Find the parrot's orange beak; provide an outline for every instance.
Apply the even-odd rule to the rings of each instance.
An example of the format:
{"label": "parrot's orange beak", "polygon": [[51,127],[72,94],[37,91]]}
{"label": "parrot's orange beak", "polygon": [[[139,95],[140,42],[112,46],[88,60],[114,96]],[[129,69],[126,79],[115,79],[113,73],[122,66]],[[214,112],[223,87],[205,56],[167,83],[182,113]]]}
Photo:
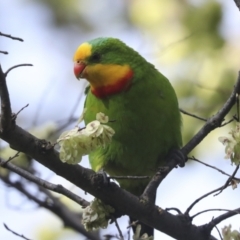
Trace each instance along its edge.
{"label": "parrot's orange beak", "polygon": [[74,63],[74,73],[77,79],[81,78],[85,78],[86,74],[86,71],[84,71],[87,65],[85,65],[87,64],[81,61],[77,61],[75,62]]}

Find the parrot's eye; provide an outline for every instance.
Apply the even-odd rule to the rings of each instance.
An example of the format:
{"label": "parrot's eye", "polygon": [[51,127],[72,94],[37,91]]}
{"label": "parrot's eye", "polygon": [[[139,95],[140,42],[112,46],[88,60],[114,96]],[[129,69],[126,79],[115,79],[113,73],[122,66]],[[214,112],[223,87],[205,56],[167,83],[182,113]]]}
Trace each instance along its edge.
{"label": "parrot's eye", "polygon": [[93,53],[91,57],[90,56],[91,61],[96,62],[100,62],[101,58],[101,54],[99,53]]}

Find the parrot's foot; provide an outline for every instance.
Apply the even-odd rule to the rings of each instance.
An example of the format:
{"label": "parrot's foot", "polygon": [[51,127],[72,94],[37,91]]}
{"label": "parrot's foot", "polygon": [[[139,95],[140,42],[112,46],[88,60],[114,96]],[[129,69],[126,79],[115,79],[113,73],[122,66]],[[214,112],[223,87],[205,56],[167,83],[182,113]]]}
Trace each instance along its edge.
{"label": "parrot's foot", "polygon": [[102,176],[103,180],[103,184],[106,186],[110,185],[109,184],[109,179],[106,172],[102,169],[101,169],[96,173]]}
{"label": "parrot's foot", "polygon": [[171,160],[169,159],[175,159],[175,160],[178,164],[178,166],[183,167],[185,166],[185,163],[187,159],[187,156],[184,155],[180,149],[172,149],[168,154],[166,159],[169,160],[167,159]]}

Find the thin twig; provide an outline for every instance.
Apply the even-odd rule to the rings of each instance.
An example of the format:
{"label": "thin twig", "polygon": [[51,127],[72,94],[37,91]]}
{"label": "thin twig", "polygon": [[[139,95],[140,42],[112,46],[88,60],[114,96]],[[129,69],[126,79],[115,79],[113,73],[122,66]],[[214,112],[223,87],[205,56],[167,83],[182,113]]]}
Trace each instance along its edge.
{"label": "thin twig", "polygon": [[19,110],[15,115],[16,118],[20,113],[22,111],[30,105],[28,104],[27,104]]}
{"label": "thin twig", "polygon": [[210,195],[221,190],[222,188],[222,186],[205,194],[194,201],[187,209],[184,214],[187,215],[189,215],[190,210],[200,201]]}
{"label": "thin twig", "polygon": [[225,209],[206,209],[208,210],[204,210],[199,212],[192,216],[191,217],[192,220],[194,218],[201,214],[206,213],[204,212],[215,211],[227,211],[228,212],[233,210]]}
{"label": "thin twig", "polygon": [[[208,164],[199,160],[194,157],[189,157],[188,159],[198,162],[210,168],[214,169],[218,171],[224,175],[225,175],[229,177],[231,176],[231,175],[216,167]],[[240,181],[240,178],[233,177],[235,178],[232,179],[239,181]]]}
{"label": "thin twig", "polygon": [[109,176],[108,179],[128,179],[135,180],[144,179],[148,179],[151,177],[149,176]]}
{"label": "thin twig", "polygon": [[124,240],[124,238],[121,230],[117,221],[118,220],[114,218],[114,221],[119,234],[121,240]]}
{"label": "thin twig", "polygon": [[[79,105],[79,103],[81,99],[83,96],[84,92],[82,91],[81,91],[77,99],[76,100],[76,101],[70,113],[68,120],[69,123],[73,117],[74,114],[76,110]],[[80,117],[80,114],[79,115]]]}
{"label": "thin twig", "polygon": [[213,196],[217,196],[218,195],[225,189],[230,185],[228,184],[232,185],[232,183],[231,183],[235,176],[239,168],[239,165],[237,165],[233,173],[228,179],[224,185],[223,185],[219,191],[219,193],[217,193]]}
{"label": "thin twig", "polygon": [[[15,158],[18,157],[20,152],[18,151],[14,156],[10,157],[9,158],[6,162],[5,160],[5,163],[2,165],[6,164],[11,161]],[[0,164],[0,166],[1,166],[1,165]]]}
{"label": "thin twig", "polygon": [[128,226],[127,227],[127,228],[131,228],[133,226],[137,226],[137,225],[139,222],[139,220],[134,221],[130,222]]}
{"label": "thin twig", "polygon": [[0,36],[5,36],[3,37],[11,38],[13,40],[17,40],[23,42],[24,40],[20,38],[11,36],[12,35],[1,33],[3,32],[0,32]]}
{"label": "thin twig", "polygon": [[240,208],[238,208],[223,214],[215,218],[210,222],[207,224],[202,225],[202,227],[207,228],[205,229],[209,232],[211,232],[214,227],[221,222],[226,219],[235,215],[239,214],[240,212]]}
{"label": "thin twig", "polygon": [[[189,213],[194,206],[200,201],[210,195],[219,191],[221,191],[218,194],[220,193],[226,188],[231,185],[231,181],[235,175],[238,169],[238,166],[233,173],[228,179],[224,185],[220,187],[205,194],[199,198],[194,201],[187,209],[184,214],[188,216],[189,214]],[[217,194],[213,195],[216,196],[216,195]]]}
{"label": "thin twig", "polygon": [[[52,137],[55,133],[56,134],[60,132],[72,123],[77,122],[79,118],[74,118],[70,119],[68,121],[64,120],[59,120],[55,122],[59,123],[58,125],[59,125],[55,132],[49,135],[51,136],[48,137]],[[62,121],[63,123],[62,125],[61,123]]]}
{"label": "thin twig", "polygon": [[186,110],[180,109],[179,108],[180,112],[182,112],[184,114],[192,117],[203,121],[206,122],[207,120],[208,119],[204,118],[198,116],[185,111]]}
{"label": "thin twig", "polygon": [[[131,233],[130,235],[131,228],[129,227],[127,227],[127,240],[130,240],[130,237]],[[129,225],[130,223],[130,218],[129,220]]]}
{"label": "thin twig", "polygon": [[178,40],[174,41],[163,47],[161,51],[159,56],[162,56],[166,51],[167,53],[168,49],[172,49],[175,46],[182,42],[187,40],[188,39],[193,37],[196,36],[197,32],[191,32],[191,33],[183,37]]}
{"label": "thin twig", "polygon": [[32,182],[36,183],[36,184],[44,187],[45,188],[50,190],[61,194],[64,195],[72,200],[77,203],[84,207],[88,206],[90,204],[87,201],[75,194],[70,191],[59,184],[56,185],[46,181],[33,175],[25,170],[20,168],[14,164],[8,163],[0,158],[0,166],[1,166],[10,170],[27,179]]}
{"label": "thin twig", "polygon": [[170,211],[174,210],[175,211],[179,214],[182,215],[182,212],[177,208],[166,208],[165,210],[169,212]]}
{"label": "thin twig", "polygon": [[221,124],[221,127],[225,126],[234,121],[236,119],[234,117],[228,121]]}
{"label": "thin twig", "polygon": [[221,240],[223,240],[222,236],[217,226],[214,226],[216,229],[218,233]]}
{"label": "thin twig", "polygon": [[26,240],[30,240],[30,239],[25,237],[24,235],[20,234],[19,234],[16,232],[12,230],[4,223],[3,222],[4,227],[9,231],[15,235],[22,238]]}
{"label": "thin twig", "polygon": [[7,76],[10,71],[16,68],[26,66],[33,66],[33,64],[17,64],[19,65],[15,65],[10,68],[4,73],[6,78],[6,76]]}
{"label": "thin twig", "polygon": [[8,55],[7,54],[9,53],[6,51],[0,51],[0,53]]}

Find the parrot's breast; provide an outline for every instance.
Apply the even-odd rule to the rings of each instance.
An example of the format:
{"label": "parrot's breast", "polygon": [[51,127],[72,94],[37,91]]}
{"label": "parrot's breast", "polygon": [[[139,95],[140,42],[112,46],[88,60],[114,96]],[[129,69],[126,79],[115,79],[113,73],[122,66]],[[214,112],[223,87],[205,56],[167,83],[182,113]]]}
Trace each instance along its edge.
{"label": "parrot's breast", "polygon": [[[152,176],[156,171],[158,166],[163,165],[165,156],[170,150],[181,146],[181,119],[176,96],[174,91],[170,83],[164,76],[157,72],[152,78],[139,81],[135,81],[129,90],[117,94],[105,99],[99,99],[89,91],[85,105],[87,109],[85,116],[85,120],[86,124],[95,119],[98,112],[102,112],[108,116],[110,121],[108,125],[112,127],[115,131],[112,141],[107,147],[98,149],[89,155],[91,166],[96,172],[102,168],[110,175],[131,176]],[[137,180],[125,180],[119,181],[122,187],[129,189],[134,188],[139,185]],[[147,181],[142,181],[145,185]]]}

